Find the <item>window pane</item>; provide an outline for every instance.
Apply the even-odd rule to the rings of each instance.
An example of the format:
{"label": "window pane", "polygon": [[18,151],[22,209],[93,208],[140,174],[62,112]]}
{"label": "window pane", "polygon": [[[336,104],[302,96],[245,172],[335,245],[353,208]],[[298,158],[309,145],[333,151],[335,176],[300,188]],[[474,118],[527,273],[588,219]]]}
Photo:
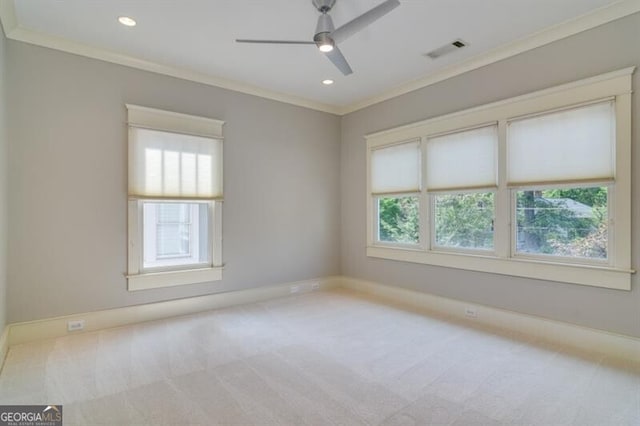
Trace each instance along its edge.
{"label": "window pane", "polygon": [[156,252],[157,258],[176,257],[190,257],[191,253],[191,244],[192,240],[191,231],[191,204],[166,203],[156,204],[157,214],[156,220],[157,224],[157,237]]}
{"label": "window pane", "polygon": [[143,260],[143,268],[151,268],[188,265],[210,262],[209,245],[210,245],[208,203],[143,202],[143,209]]}
{"label": "window pane", "polygon": [[477,193],[443,194],[435,195],[435,245],[441,247],[492,250],[494,246],[494,234],[493,230],[494,212],[494,193],[490,192]]}
{"label": "window pane", "polygon": [[390,197],[378,198],[378,209],[379,219],[378,240],[382,242],[390,242],[410,244],[418,244],[419,240],[419,204],[417,196],[406,196],[404,197]]}
{"label": "window pane", "polygon": [[606,187],[591,187],[587,188],[553,189],[517,191],[517,252],[581,258],[607,259],[607,232],[608,215],[607,206],[608,191]]}

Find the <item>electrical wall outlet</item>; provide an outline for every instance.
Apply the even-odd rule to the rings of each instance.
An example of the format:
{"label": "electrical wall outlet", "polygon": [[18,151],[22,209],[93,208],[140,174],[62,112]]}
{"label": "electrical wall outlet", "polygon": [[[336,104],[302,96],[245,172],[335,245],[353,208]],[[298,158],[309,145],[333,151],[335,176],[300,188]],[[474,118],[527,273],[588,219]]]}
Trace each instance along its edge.
{"label": "electrical wall outlet", "polygon": [[290,287],[290,294],[298,293],[300,290],[300,289],[299,285],[293,285],[291,286]]}
{"label": "electrical wall outlet", "polygon": [[467,306],[469,307],[465,307],[465,316],[469,318],[477,318],[478,312],[477,314],[477,310],[475,307],[471,307]]}
{"label": "electrical wall outlet", "polygon": [[320,288],[320,284],[319,282],[316,282],[312,283],[311,287],[313,291],[319,290]]}
{"label": "electrical wall outlet", "polygon": [[67,322],[67,328],[69,332],[83,330],[85,325],[85,321],[83,320],[72,320]]}

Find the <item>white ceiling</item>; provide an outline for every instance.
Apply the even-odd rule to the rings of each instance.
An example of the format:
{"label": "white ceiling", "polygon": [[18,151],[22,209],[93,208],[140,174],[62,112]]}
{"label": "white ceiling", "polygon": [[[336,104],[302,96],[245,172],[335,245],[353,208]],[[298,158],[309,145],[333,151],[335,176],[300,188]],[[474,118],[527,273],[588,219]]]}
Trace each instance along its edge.
{"label": "white ceiling", "polygon": [[[234,38],[312,39],[318,14],[309,0],[17,0],[14,4],[15,23],[23,30],[55,37],[208,76],[230,80],[266,90],[344,109],[408,83],[486,54],[510,43],[617,2],[610,0],[402,0],[400,7],[339,46],[355,72],[346,78],[313,46],[236,44]],[[331,14],[337,27],[378,4],[382,0],[338,0]],[[457,38],[467,41],[471,46],[437,60],[428,59],[423,54]],[[118,23],[117,16],[129,15],[138,21],[137,27],[127,28]],[[324,86],[320,83],[325,78],[336,80],[333,86]]]}

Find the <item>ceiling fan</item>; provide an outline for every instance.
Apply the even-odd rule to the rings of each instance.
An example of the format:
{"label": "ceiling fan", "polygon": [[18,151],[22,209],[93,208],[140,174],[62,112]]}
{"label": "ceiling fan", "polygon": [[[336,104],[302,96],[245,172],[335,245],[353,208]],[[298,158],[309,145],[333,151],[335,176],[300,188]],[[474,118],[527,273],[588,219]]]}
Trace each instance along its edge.
{"label": "ceiling fan", "polygon": [[336,3],[336,0],[312,0],[313,4],[321,14],[318,19],[313,41],[275,40],[235,39],[239,43],[280,44],[305,44],[316,45],[321,52],[325,53],[328,58],[344,75],[348,75],[353,72],[347,61],[337,46],[337,45],[388,13],[392,10],[400,5],[399,0],[387,0],[336,29],[334,27],[331,17],[328,13]]}

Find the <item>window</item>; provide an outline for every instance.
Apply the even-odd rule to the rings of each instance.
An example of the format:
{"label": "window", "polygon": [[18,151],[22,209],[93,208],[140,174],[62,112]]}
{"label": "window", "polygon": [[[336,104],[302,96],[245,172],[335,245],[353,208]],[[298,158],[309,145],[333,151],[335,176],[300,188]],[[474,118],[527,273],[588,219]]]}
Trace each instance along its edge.
{"label": "window", "polygon": [[210,243],[209,202],[189,203],[169,202],[163,203],[143,201],[143,269],[148,270],[155,268],[167,268],[183,266],[191,268],[198,265],[205,266],[210,265],[209,248]]}
{"label": "window", "polygon": [[378,229],[377,238],[379,242],[400,244],[415,245],[419,244],[420,240],[419,235],[419,217],[418,217],[419,205],[418,196],[385,196],[376,198],[378,211]]}
{"label": "window", "polygon": [[130,105],[127,104],[129,119],[129,290],[136,290],[219,280],[221,275],[222,135],[222,122],[215,120]]}
{"label": "window", "polygon": [[419,208],[419,197],[421,174],[421,153],[419,141],[409,141],[372,151],[371,156],[371,174],[376,216],[376,240],[382,244],[416,246],[420,243],[419,222],[418,214]]}
{"label": "window", "polygon": [[598,187],[566,188],[535,190],[520,190],[516,192],[516,253],[526,255],[545,255],[577,260],[582,258],[586,259],[606,261],[608,257],[608,187]]}
{"label": "window", "polygon": [[631,75],[635,69],[629,68],[584,80],[367,136],[369,160],[367,256],[619,289],[630,289],[630,217]]}
{"label": "window", "polygon": [[496,163],[498,140],[498,129],[496,124],[427,138],[427,187],[432,199],[432,247],[441,249],[474,250],[493,251],[494,193],[497,186],[497,172]]}
{"label": "window", "polygon": [[494,247],[494,192],[472,192],[470,193],[442,194],[434,194],[434,247],[493,251]]}
{"label": "window", "polygon": [[[610,220],[608,208],[609,191],[608,187],[614,180],[615,126],[615,104],[613,99],[514,120],[508,123],[507,143],[508,159],[508,185],[522,188],[515,191],[516,211],[515,254],[520,255],[539,255],[562,258],[567,261],[606,261],[608,249],[608,224]],[[549,185],[563,185],[556,189]],[[591,182],[586,188],[583,182]]]}

